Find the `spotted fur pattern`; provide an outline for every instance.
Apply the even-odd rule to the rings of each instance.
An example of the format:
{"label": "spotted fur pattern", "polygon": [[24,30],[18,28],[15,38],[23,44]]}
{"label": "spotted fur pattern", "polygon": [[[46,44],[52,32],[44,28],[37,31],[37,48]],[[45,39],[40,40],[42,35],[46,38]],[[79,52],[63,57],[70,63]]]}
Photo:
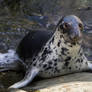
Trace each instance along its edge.
{"label": "spotted fur pattern", "polygon": [[38,56],[33,58],[33,63],[30,65],[29,63],[29,67],[32,66],[32,67],[36,67],[40,68],[41,72],[40,70],[39,76],[44,77],[53,77],[66,74],[76,72],[82,71],[86,69],[87,69],[88,65],[87,67],[87,60],[83,53],[81,46],[79,44],[73,45],[69,43],[66,42],[63,37],[61,33],[59,32],[61,31],[56,31],[51,39],[46,44],[42,49],[40,53],[39,52]]}
{"label": "spotted fur pattern", "polygon": [[63,19],[59,23],[54,34],[53,35],[43,47],[40,51],[37,56],[34,56],[31,60],[31,64],[29,59],[27,63],[26,64],[26,74],[23,80],[22,80],[17,83],[16,83],[9,88],[19,88],[25,86],[30,82],[31,82],[36,75],[37,73],[39,77],[48,78],[62,75],[77,72],[84,71],[89,69],[89,67],[92,71],[92,66],[87,59],[84,54],[80,42],[81,44],[81,37],[82,23],[79,18],[78,18],[75,16],[68,16]]}

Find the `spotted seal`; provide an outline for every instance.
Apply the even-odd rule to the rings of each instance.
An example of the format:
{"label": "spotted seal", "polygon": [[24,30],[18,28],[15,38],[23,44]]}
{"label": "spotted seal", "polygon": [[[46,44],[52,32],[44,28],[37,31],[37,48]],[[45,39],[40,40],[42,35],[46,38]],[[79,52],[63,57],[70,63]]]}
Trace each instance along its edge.
{"label": "spotted seal", "polygon": [[16,83],[9,87],[10,88],[20,88],[25,86],[31,82],[37,75],[44,78],[50,78],[54,77],[71,73],[79,72],[83,71],[92,70],[92,65],[87,59],[83,52],[82,45],[81,47],[82,39],[83,24],[82,22],[79,18],[73,15],[63,17],[58,23],[55,32],[49,36],[45,43],[43,44],[41,48],[37,53],[37,54],[32,56],[31,59],[29,58],[24,61],[22,61],[26,67],[26,73],[24,79],[23,79],[17,83]]}

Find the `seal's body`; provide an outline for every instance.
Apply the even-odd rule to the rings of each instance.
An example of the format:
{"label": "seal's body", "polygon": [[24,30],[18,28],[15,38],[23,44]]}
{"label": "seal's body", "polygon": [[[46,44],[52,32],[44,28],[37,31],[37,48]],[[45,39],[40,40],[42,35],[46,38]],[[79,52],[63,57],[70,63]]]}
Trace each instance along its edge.
{"label": "seal's body", "polygon": [[[32,64],[32,66],[36,67],[35,66],[42,68],[41,69],[41,70],[38,75],[42,77],[53,77],[62,75],[70,73],[77,72],[85,70],[87,70],[88,66],[86,65],[88,65],[87,60],[82,51],[81,46],[77,44],[73,45],[66,42],[63,37],[59,37],[61,36],[60,33],[61,32],[55,31],[58,33],[55,33],[55,34],[45,46],[41,53],[39,53],[39,54],[36,58],[36,59]],[[53,40],[54,38],[54,42]],[[33,59],[35,59],[34,57]],[[58,40],[55,40],[56,39]]]}
{"label": "seal's body", "polygon": [[77,17],[73,15],[71,15],[69,16],[63,17],[59,22],[54,33],[53,34],[43,46],[42,46],[40,51],[30,59],[30,58],[24,61],[22,61],[26,69],[25,68],[26,72],[24,79],[17,83],[16,83],[9,88],[19,88],[25,86],[32,81],[35,76],[37,75],[44,78],[48,78],[62,75],[77,72],[89,70],[92,70],[92,64],[88,61],[83,52],[81,45],[82,41],[82,37],[83,25],[80,19]]}
{"label": "seal's body", "polygon": [[[71,17],[72,17],[72,24],[71,21],[70,19],[69,22],[64,20],[64,22],[67,22],[66,30],[63,29],[65,28],[60,29],[62,28],[57,28],[55,32],[51,38],[45,45],[42,50],[38,53],[38,56],[34,57],[33,57],[32,61],[33,61],[31,65],[29,63],[29,68],[32,64],[32,67],[36,67],[40,70],[38,75],[42,77],[53,77],[62,75],[70,73],[77,72],[85,70],[89,69],[88,68],[88,63],[86,58],[83,53],[82,48],[80,44],[81,44],[81,35],[82,37],[81,33],[80,28],[78,24],[79,22],[77,18],[78,17],[73,16],[69,16],[63,19],[67,19]],[[67,30],[68,26],[69,26],[69,27],[74,25],[75,22],[78,26],[78,28],[76,28],[76,30],[73,28],[71,28],[71,30]],[[60,24],[57,26],[65,26],[65,24]],[[77,20],[73,20],[74,17]],[[73,33],[71,32],[72,29]],[[73,36],[72,38],[70,37]],[[69,24],[70,22],[71,24]],[[64,32],[65,30],[65,34]],[[80,22],[81,24],[81,21]]]}
{"label": "seal's body", "polygon": [[[65,17],[63,22],[65,23],[61,23],[56,26],[58,26],[54,34],[53,35],[43,47],[36,57],[35,56],[31,59],[32,61],[32,63],[29,62],[28,61],[26,66],[27,66],[29,70],[31,66],[32,67],[35,67],[41,70],[39,71],[38,76],[43,77],[53,77],[66,74],[74,72],[78,72],[80,71],[87,70],[88,66],[86,65],[88,65],[86,57],[84,56],[80,43],[81,45],[81,35],[82,37],[81,32],[83,31],[80,31],[79,23],[81,23],[82,26],[82,23],[77,17],[73,16],[67,16],[69,17]],[[63,26],[65,27],[66,25],[66,31],[63,27]],[[69,31],[68,27],[71,29]],[[71,20],[66,20],[69,19]],[[74,27],[72,28],[69,27]],[[62,29],[61,27],[62,25]],[[70,23],[72,24],[69,24]]]}

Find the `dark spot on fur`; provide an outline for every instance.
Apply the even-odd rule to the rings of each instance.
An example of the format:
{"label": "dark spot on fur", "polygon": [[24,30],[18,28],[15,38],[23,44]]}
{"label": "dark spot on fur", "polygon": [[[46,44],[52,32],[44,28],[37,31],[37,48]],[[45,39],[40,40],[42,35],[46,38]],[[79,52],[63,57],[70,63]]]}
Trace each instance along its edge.
{"label": "dark spot on fur", "polygon": [[80,53],[81,49],[79,49],[78,53]]}
{"label": "dark spot on fur", "polygon": [[64,65],[67,67],[69,64],[68,60],[67,63],[66,61]]}
{"label": "dark spot on fur", "polygon": [[48,62],[50,66],[52,63],[51,61]]}
{"label": "dark spot on fur", "polygon": [[83,59],[81,59],[80,61],[82,64],[83,60]]}
{"label": "dark spot on fur", "polygon": [[58,56],[61,57],[61,54]]}
{"label": "dark spot on fur", "polygon": [[71,70],[71,67],[69,67],[69,70]]}
{"label": "dark spot on fur", "polygon": [[54,59],[54,61],[57,61],[59,59]]}
{"label": "dark spot on fur", "polygon": [[33,66],[36,66],[36,63],[34,63]]}
{"label": "dark spot on fur", "polygon": [[57,47],[52,48],[55,49]]}
{"label": "dark spot on fur", "polygon": [[78,54],[79,52],[80,57],[81,56],[84,54],[81,52],[81,48],[80,48]]}
{"label": "dark spot on fur", "polygon": [[69,45],[69,47],[74,47],[71,45]]}
{"label": "dark spot on fur", "polygon": [[84,55],[82,54],[84,53],[80,53],[80,56]]}
{"label": "dark spot on fur", "polygon": [[77,59],[76,62],[80,62],[80,59]]}
{"label": "dark spot on fur", "polygon": [[76,60],[76,56],[74,59]]}
{"label": "dark spot on fur", "polygon": [[48,53],[49,55],[52,51],[46,48],[45,49],[43,53],[42,54],[42,58],[40,59],[44,61]]}
{"label": "dark spot on fur", "polygon": [[47,64],[45,64],[44,63],[43,68],[46,68],[47,66]]}
{"label": "dark spot on fur", "polygon": [[49,66],[45,69],[48,70],[52,68],[53,67]]}
{"label": "dark spot on fur", "polygon": [[55,66],[58,64],[55,62],[54,65]]}
{"label": "dark spot on fur", "polygon": [[88,65],[87,61],[85,64]]}
{"label": "dark spot on fur", "polygon": [[63,69],[65,69],[64,65],[62,68]]}
{"label": "dark spot on fur", "polygon": [[59,68],[58,70],[57,67],[55,67],[55,71],[58,72],[60,72]]}
{"label": "dark spot on fur", "polygon": [[62,35],[60,35],[60,38],[62,38]]}
{"label": "dark spot on fur", "polygon": [[49,49],[45,48],[44,52],[43,52],[42,56],[48,54],[50,54],[52,51]]}
{"label": "dark spot on fur", "polygon": [[66,55],[65,52],[69,51],[68,50],[68,49],[64,47],[62,48],[61,49],[61,54]]}
{"label": "dark spot on fur", "polygon": [[66,53],[69,54],[69,52]]}
{"label": "dark spot on fur", "polygon": [[57,45],[59,47],[60,47],[61,41],[60,39]]}
{"label": "dark spot on fur", "polygon": [[75,67],[78,68],[78,66]]}
{"label": "dark spot on fur", "polygon": [[33,58],[33,61],[37,60],[35,59],[37,58]]}
{"label": "dark spot on fur", "polygon": [[41,59],[41,60],[45,61],[46,57],[46,55],[43,55]]}
{"label": "dark spot on fur", "polygon": [[67,44],[67,41],[64,41],[65,44]]}
{"label": "dark spot on fur", "polygon": [[56,52],[57,54],[57,49],[55,50]]}
{"label": "dark spot on fur", "polygon": [[69,55],[65,60],[66,62],[72,59],[71,58]]}

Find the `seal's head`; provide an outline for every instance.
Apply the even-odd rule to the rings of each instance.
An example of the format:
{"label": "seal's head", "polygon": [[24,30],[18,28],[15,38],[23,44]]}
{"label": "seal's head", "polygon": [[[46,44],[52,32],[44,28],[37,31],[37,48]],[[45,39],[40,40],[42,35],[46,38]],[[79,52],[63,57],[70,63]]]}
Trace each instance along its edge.
{"label": "seal's head", "polygon": [[81,41],[83,28],[83,24],[81,20],[77,17],[73,15],[71,15],[69,16],[64,17],[59,21],[58,26],[58,31],[60,31],[61,32],[63,37],[65,41],[70,43],[74,45],[77,43],[80,43]]}

